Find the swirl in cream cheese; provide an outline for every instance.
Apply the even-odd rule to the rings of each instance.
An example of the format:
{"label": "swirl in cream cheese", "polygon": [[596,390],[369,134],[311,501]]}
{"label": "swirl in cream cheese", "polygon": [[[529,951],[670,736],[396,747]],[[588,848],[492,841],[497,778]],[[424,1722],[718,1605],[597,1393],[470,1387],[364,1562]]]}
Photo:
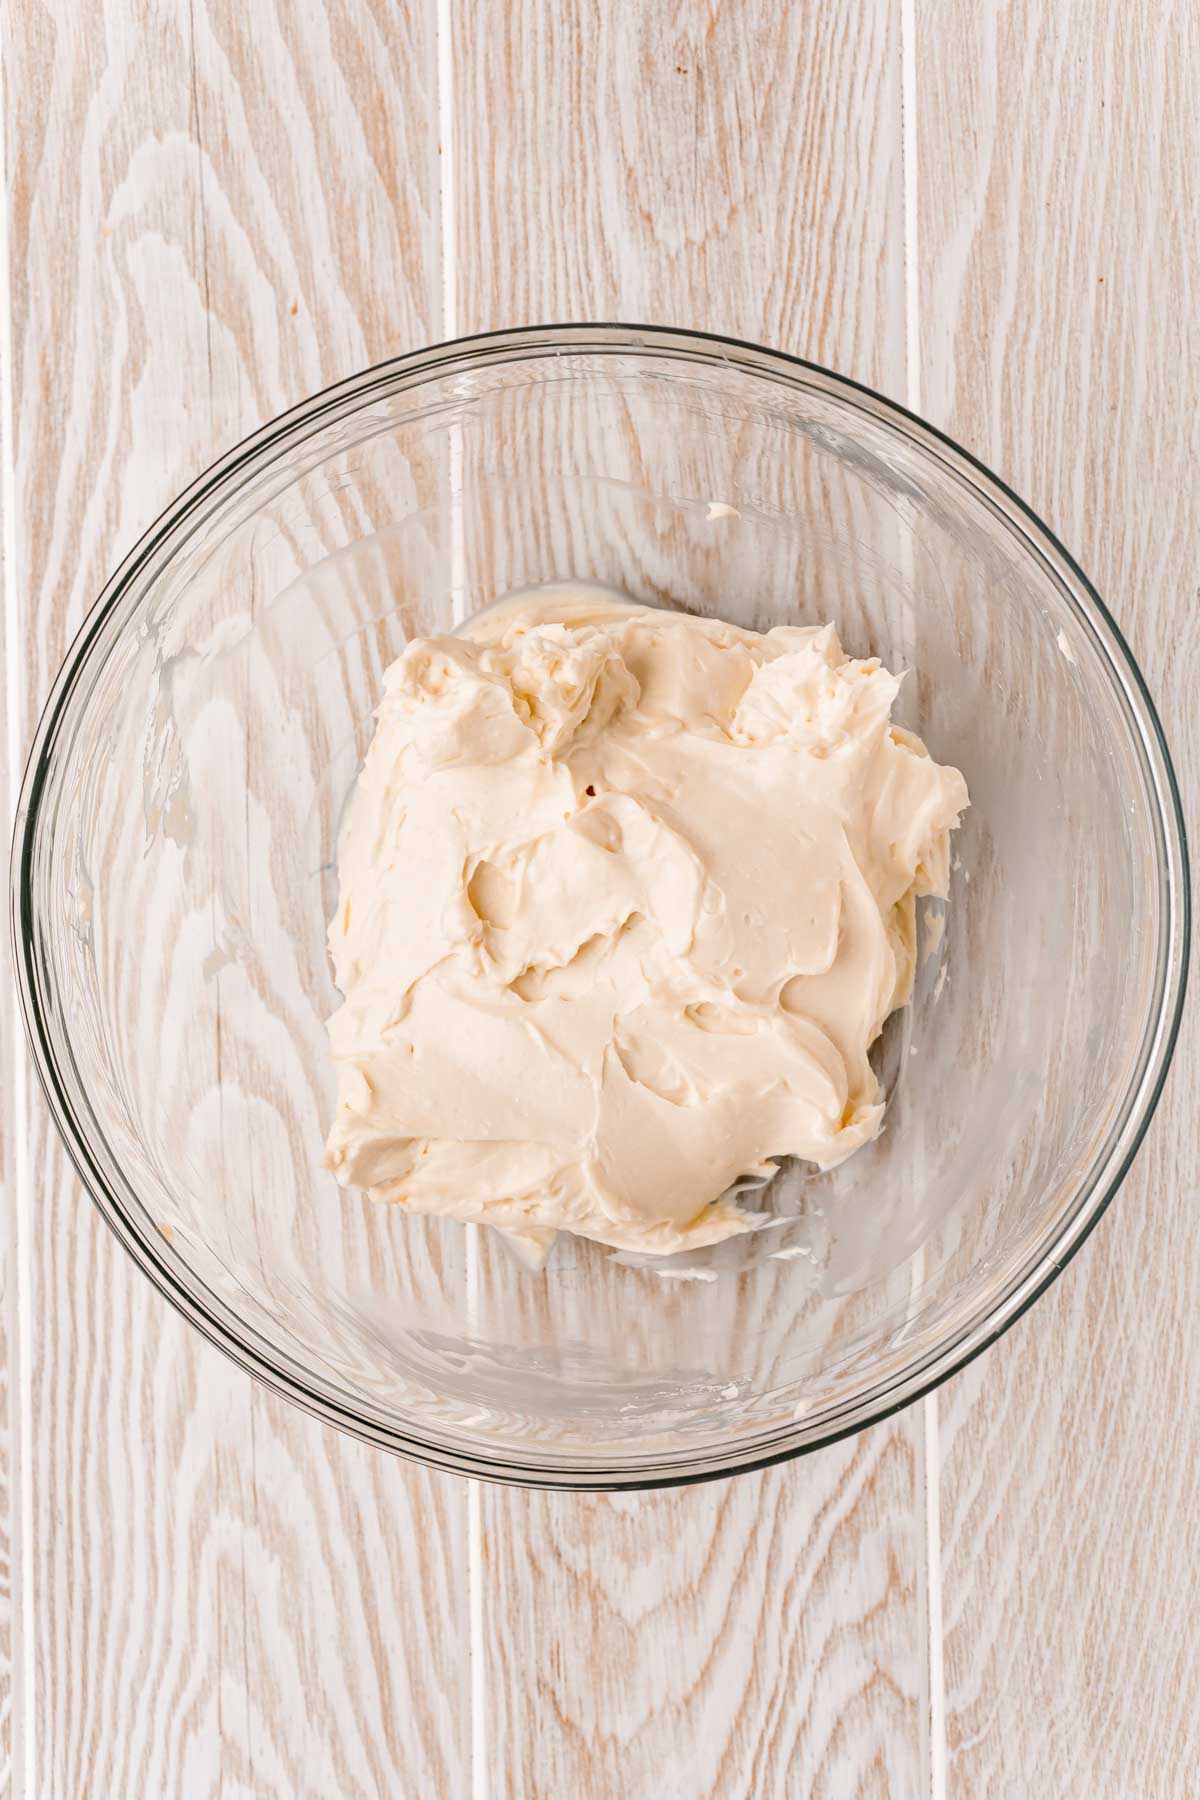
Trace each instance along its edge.
{"label": "swirl in cream cheese", "polygon": [[338,1180],[410,1210],[490,1224],[535,1247],[562,1228],[623,1250],[669,1254],[714,1243],[756,1224],[726,1190],[786,1153],[830,1169],[879,1132],[884,1105],[867,1055],[889,1014],[908,1000],[914,973],[916,896],[946,893],[948,833],[969,801],[964,780],[889,718],[901,681],[875,661],[847,658],[832,626],[754,631],[569,591],[529,598],[482,613],[462,634],[412,641],[386,674],[376,730],[350,805],[339,853],[340,898],[328,939],[343,1003],[329,1022],[339,1090],[327,1151]]}

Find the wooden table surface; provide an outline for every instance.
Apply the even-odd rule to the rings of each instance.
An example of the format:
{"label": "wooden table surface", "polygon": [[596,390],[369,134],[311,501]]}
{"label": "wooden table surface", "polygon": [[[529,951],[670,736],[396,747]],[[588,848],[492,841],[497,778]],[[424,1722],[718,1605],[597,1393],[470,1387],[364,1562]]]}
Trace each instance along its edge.
{"label": "wooden table surface", "polygon": [[[599,316],[689,324],[794,350],[882,388],[949,430],[1027,497],[1089,569],[1129,636],[1161,708],[1190,810],[1200,771],[1200,10],[1186,0],[495,0],[9,0],[4,73],[5,220],[0,312],[8,791],[65,648],[109,569],[161,507],[225,445],[326,382],[422,342],[501,325]],[[74,1181],[29,1076],[6,998],[0,1525],[0,1750],[6,1791],[23,1796],[531,1796],[1180,1795],[1200,1793],[1200,1331],[1198,1008],[1190,1009],[1163,1105],[1120,1199],[1073,1267],[999,1346],[920,1406],[806,1462],[696,1490],[598,1499],[477,1489],[376,1455],[273,1399],[188,1330],[125,1259]]]}

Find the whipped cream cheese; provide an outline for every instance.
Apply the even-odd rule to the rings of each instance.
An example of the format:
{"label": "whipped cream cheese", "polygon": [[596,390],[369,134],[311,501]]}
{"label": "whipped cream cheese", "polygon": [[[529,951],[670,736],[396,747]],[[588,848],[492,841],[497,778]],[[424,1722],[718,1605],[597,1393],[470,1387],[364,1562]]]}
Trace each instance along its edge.
{"label": "whipped cream cheese", "polygon": [[340,897],[328,939],[342,1002],[329,1024],[339,1086],[327,1157],[339,1181],[409,1210],[490,1224],[536,1253],[562,1228],[625,1250],[667,1255],[711,1244],[759,1224],[726,1190],[787,1153],[829,1169],[879,1132],[884,1106],[867,1054],[889,1014],[908,1000],[914,973],[916,896],[947,892],[948,833],[969,801],[962,775],[933,761],[918,738],[890,722],[901,677],[843,653],[832,625],[753,632],[568,588],[493,607],[456,635],[412,641],[386,673],[376,730],[348,810],[339,850]]}

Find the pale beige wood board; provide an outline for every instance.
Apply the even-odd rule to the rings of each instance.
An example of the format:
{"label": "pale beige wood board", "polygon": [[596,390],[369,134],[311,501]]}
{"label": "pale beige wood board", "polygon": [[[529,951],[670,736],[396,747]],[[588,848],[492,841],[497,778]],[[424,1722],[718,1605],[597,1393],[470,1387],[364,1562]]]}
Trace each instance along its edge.
{"label": "pale beige wood board", "polygon": [[[902,393],[905,384],[899,8],[837,4],[829,7],[572,5],[518,3],[486,13],[456,2],[450,8],[455,104],[450,171],[458,331],[548,320],[610,318],[699,327],[776,344]],[[921,1414],[917,1411],[807,1462],[700,1490],[590,1499],[482,1492],[483,1711],[496,1792],[515,1795],[921,1793],[928,1767]]]}
{"label": "pale beige wood board", "polygon": [[[1200,759],[1200,514],[1196,388],[1200,357],[1200,24],[1194,7],[1153,4],[1113,9],[1090,0],[969,7],[923,0],[914,55],[922,409],[994,466],[1047,519],[1090,574],[1129,638],[1163,714],[1194,835]],[[1192,1576],[1200,1546],[1195,1474],[1200,1461],[1200,1349],[1194,1325],[1200,1281],[1200,1150],[1195,1105],[1200,1049],[1194,1002],[1186,1014],[1172,1075],[1143,1152],[1091,1242],[1021,1325],[940,1395],[948,1793],[1167,1796],[1192,1792],[1200,1762],[1200,1632]]]}
{"label": "pale beige wood board", "polygon": [[[286,404],[375,358],[438,335],[434,41],[423,14],[384,7],[159,7],[114,0],[103,8],[16,6],[5,57],[12,348],[12,577],[20,603],[19,735],[23,745],[72,634],[113,563],[172,496],[227,444]],[[74,1180],[38,1097],[29,1097],[27,1234],[18,1244],[31,1359],[19,1367],[25,1580],[20,1583],[19,1791],[45,1795],[456,1792],[470,1768],[467,1714],[454,1701],[466,1660],[465,1492],[324,1430],[252,1384],[184,1325],[124,1258]]]}

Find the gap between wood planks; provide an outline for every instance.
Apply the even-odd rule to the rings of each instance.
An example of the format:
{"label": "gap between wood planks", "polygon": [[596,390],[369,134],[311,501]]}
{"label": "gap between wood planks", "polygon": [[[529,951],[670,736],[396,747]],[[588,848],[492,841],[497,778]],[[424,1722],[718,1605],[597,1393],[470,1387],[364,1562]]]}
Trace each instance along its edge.
{"label": "gap between wood planks", "polygon": [[[923,1561],[926,1674],[926,1731],[928,1750],[928,1789],[931,1800],[944,1800],[947,1792],[947,1759],[941,1550],[939,1408],[936,1388],[922,1399],[921,1410],[924,1557]],[[903,225],[906,405],[919,416],[922,406],[919,307],[920,273],[918,232],[917,149],[916,0],[899,0],[900,70],[900,130],[904,221]]]}
{"label": "gap between wood planks", "polygon": [[[453,338],[458,332],[456,239],[457,213],[453,89],[453,50],[451,34],[451,0],[435,0],[437,128],[435,186],[438,195],[437,236],[439,335],[443,341]],[[479,1484],[470,1482],[467,1509],[468,1535],[466,1563],[468,1599],[471,1791],[472,1800],[488,1800],[488,1761],[486,1747],[486,1671],[484,1658],[482,1505]],[[464,579],[465,560],[461,514],[452,511],[450,552],[453,617],[457,624],[465,608]],[[479,1251],[477,1232],[469,1229],[466,1253],[467,1318],[473,1324],[478,1309]],[[461,489],[462,463],[461,427],[456,423],[450,427],[449,476],[452,496]]]}

